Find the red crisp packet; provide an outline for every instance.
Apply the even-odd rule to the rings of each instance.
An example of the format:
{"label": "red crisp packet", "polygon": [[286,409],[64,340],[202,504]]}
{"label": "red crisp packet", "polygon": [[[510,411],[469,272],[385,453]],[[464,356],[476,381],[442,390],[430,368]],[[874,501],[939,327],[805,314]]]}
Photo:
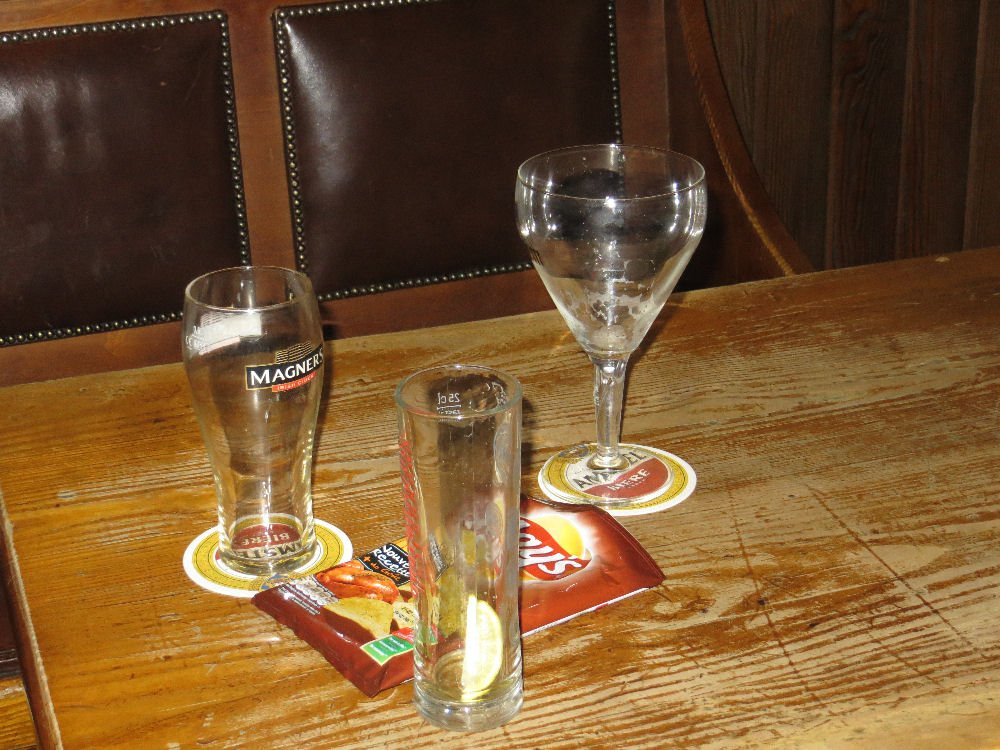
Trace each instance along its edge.
{"label": "red crisp packet", "polygon": [[[381,546],[348,562],[311,575],[287,581],[254,596],[252,602],[322,653],[331,664],[369,696],[410,679],[413,673],[412,636],[416,613],[411,598],[406,542],[404,538]],[[523,497],[520,516],[521,630],[524,635],[567,620],[659,584],[665,576],[641,545],[609,514],[592,506],[563,504]]]}
{"label": "red crisp packet", "polygon": [[524,497],[521,506],[520,564],[521,576],[520,618],[522,634],[528,634],[559,623],[657,585],[664,581],[664,575],[650,556],[634,537],[609,514],[593,506],[546,502]]}

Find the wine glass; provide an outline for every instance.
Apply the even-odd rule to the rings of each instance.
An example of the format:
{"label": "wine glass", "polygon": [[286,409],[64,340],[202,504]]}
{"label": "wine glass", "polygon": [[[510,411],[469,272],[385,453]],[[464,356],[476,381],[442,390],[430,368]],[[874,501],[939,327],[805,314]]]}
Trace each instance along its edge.
{"label": "wine glass", "polygon": [[518,168],[515,195],[519,233],[530,249],[531,260],[567,325],[594,365],[597,441],[578,445],[551,458],[540,474],[541,489],[560,500],[617,508],[644,501],[670,483],[671,473],[669,454],[652,448],[619,443],[625,374],[628,361],[657,317],[700,241],[705,222],[707,200],[704,168],[696,160],[678,153],[647,147],[606,144],[571,147],[543,153],[527,160]]}

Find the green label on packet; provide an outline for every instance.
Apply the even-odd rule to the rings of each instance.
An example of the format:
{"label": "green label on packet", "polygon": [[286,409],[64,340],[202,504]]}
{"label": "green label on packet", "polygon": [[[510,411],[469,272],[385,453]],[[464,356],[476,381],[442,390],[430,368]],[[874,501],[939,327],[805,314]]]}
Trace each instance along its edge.
{"label": "green label on packet", "polygon": [[412,641],[406,638],[412,638],[412,630],[404,629],[388,636],[368,642],[362,646],[361,650],[380,665],[384,664],[394,657],[411,651],[413,647]]}

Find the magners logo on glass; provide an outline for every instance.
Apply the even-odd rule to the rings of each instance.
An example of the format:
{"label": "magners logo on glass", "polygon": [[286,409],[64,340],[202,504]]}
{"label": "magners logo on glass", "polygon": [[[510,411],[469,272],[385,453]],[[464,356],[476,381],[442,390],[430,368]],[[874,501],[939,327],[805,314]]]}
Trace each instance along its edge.
{"label": "magners logo on glass", "polygon": [[528,518],[520,517],[520,563],[522,578],[549,581],[564,578],[585,568],[591,560],[592,555],[576,525],[564,515],[543,514]]}
{"label": "magners logo on glass", "polygon": [[311,344],[301,344],[276,352],[274,363],[246,366],[246,390],[269,389],[274,392],[288,391],[306,384],[314,378],[323,362],[322,344],[315,347]]}

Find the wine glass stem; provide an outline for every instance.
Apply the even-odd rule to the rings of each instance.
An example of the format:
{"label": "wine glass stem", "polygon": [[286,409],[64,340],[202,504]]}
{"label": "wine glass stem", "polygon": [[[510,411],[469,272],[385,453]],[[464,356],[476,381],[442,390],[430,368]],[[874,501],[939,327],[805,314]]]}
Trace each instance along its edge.
{"label": "wine glass stem", "polygon": [[625,378],[628,356],[624,357],[612,359],[591,358],[595,368],[594,393],[597,423],[597,453],[588,461],[594,468],[605,469],[624,469],[628,464],[620,454],[619,446]]}

